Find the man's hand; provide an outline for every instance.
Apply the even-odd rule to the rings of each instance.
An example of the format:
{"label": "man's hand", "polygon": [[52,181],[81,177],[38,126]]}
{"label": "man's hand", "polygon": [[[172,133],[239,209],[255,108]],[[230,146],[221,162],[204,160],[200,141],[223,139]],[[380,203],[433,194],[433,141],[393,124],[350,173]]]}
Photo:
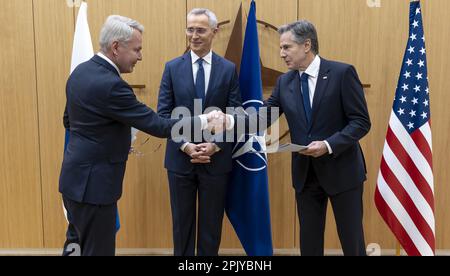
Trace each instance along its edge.
{"label": "man's hand", "polygon": [[214,134],[216,133],[220,133],[226,130],[228,124],[229,126],[230,122],[230,121],[224,113],[220,111],[215,110],[207,114],[207,118],[208,126],[207,128],[210,132]]}
{"label": "man's hand", "polygon": [[[216,145],[212,143],[205,143],[201,144],[198,144],[196,147],[197,152],[194,153],[190,156],[192,157],[191,162],[194,163],[205,163],[205,162],[202,161],[207,157],[211,158],[210,157],[216,153]],[[209,160],[209,162],[206,162],[208,163],[212,162]]]}
{"label": "man's hand", "polygon": [[205,164],[210,163],[210,156],[206,155],[203,155],[204,151],[203,152],[202,147],[200,147],[194,144],[190,143],[185,147],[184,152],[192,158],[190,163]]}
{"label": "man's hand", "polygon": [[328,153],[328,149],[324,141],[315,141],[308,145],[307,149],[299,152],[301,154],[314,157],[317,158],[322,156]]}
{"label": "man's hand", "polygon": [[[216,152],[216,145],[213,143],[205,143],[201,144],[198,144],[197,146],[198,154],[203,153],[200,155],[207,156],[211,156],[215,154]],[[193,154],[196,156],[197,156],[197,154]]]}

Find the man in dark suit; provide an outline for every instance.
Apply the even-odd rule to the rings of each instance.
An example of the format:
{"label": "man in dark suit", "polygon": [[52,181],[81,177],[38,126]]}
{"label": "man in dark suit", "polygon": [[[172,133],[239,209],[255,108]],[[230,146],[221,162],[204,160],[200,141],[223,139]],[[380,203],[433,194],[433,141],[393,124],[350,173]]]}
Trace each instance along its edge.
{"label": "man in dark suit", "polygon": [[101,51],[90,60],[78,66],[68,79],[66,87],[67,102],[64,117],[64,125],[70,132],[70,139],[65,153],[60,176],[59,190],[62,194],[64,205],[68,213],[69,225],[68,233],[76,232],[76,237],[68,237],[68,239],[79,241],[81,255],[115,255],[115,230],[117,203],[122,193],[122,184],[130,146],[131,126],[152,135],[163,138],[170,137],[172,128],[176,124],[194,124],[194,131],[198,131],[195,126],[200,125],[204,128],[210,119],[209,115],[179,120],[161,118],[151,109],[137,100],[131,88],[121,77],[120,73],[131,73],[137,62],[141,60],[142,38],[143,26],[131,19],[120,16],[109,16],[100,34]]}
{"label": "man in dark suit", "polygon": [[[198,196],[198,232],[197,255],[217,255],[220,244],[227,183],[232,166],[232,144],[223,141],[214,143],[202,141],[198,144],[178,142],[168,139],[166,151],[165,166],[168,171],[173,227],[174,256],[191,256],[195,254],[197,227],[197,194]],[[216,15],[207,9],[194,9],[188,14],[186,34],[190,44],[190,51],[184,55],[168,62],[164,71],[160,87],[158,106],[158,114],[169,119],[171,112],[178,107],[188,108],[191,113],[200,114],[208,107],[217,107],[224,111],[228,107],[236,107],[241,105],[237,72],[234,64],[211,51],[212,41],[218,30]]]}
{"label": "man in dark suit", "polygon": [[300,224],[301,255],[324,255],[324,233],[327,204],[330,199],[334,213],[340,240],[345,255],[366,255],[362,221],[363,215],[362,197],[363,191],[363,183],[366,179],[366,171],[363,153],[358,141],[368,133],[371,125],[362,86],[353,66],[320,58],[317,33],[312,23],[305,21],[299,21],[280,28],[280,53],[290,71],[280,77],[272,94],[266,102],[267,107],[279,107],[281,113],[285,114],[291,134],[292,143],[309,146],[307,150],[292,154],[292,179],[295,190]]}

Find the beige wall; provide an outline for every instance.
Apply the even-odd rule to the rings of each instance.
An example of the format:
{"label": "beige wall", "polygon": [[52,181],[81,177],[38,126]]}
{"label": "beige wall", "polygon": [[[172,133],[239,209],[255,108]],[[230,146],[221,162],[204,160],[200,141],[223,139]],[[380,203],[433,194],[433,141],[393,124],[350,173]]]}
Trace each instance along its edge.
{"label": "beige wall", "polygon": [[[0,165],[0,248],[60,248],[64,240],[65,224],[60,196],[57,190],[64,136],[62,117],[65,100],[64,86],[69,72],[76,9],[67,7],[65,1],[43,0],[0,0],[0,31],[3,49],[0,53],[0,133]],[[257,0],[257,18],[278,26],[304,17],[315,23],[318,30],[322,57],[354,64],[363,82],[371,85],[366,94],[372,121],[372,131],[362,141],[369,172],[364,196],[366,241],[380,243],[383,248],[395,248],[395,240],[377,212],[373,203],[373,196],[388,119],[408,33],[408,0],[381,0],[382,8],[368,8],[365,0]],[[221,55],[225,54],[239,7],[242,2],[244,26],[250,0],[94,0],[88,0],[89,22],[95,50],[97,47],[99,30],[108,14],[120,14],[137,19],[147,27],[144,37],[144,61],[137,66],[135,73],[125,77],[132,84],[144,84],[146,88],[135,91],[138,97],[152,108],[156,108],[158,88],[165,62],[183,53],[187,43],[184,36],[185,15],[191,8],[201,6],[210,8],[218,14],[219,21],[232,20],[231,24],[224,25],[215,41],[214,50]],[[150,137],[148,142],[139,149],[145,156],[131,156],[127,168],[124,195],[119,204],[122,227],[118,235],[118,247],[123,248],[168,248],[172,247],[170,207],[166,173],[163,167],[165,140]],[[425,28],[432,111],[436,205],[436,227],[437,249],[450,249],[450,235],[445,222],[450,221],[450,214],[444,211],[449,204],[446,196],[450,189],[446,183],[450,178],[446,165],[446,153],[450,152],[448,134],[450,130],[450,115],[446,104],[450,99],[446,89],[446,70],[450,65],[446,47],[450,42],[450,19],[450,0],[429,0],[422,3]],[[289,153],[269,157],[270,193],[274,246],[278,249],[298,248],[298,225],[293,191],[291,186]],[[285,72],[286,68],[279,58],[278,34],[260,25],[259,33],[262,63],[267,67]],[[330,209],[327,223],[326,248],[340,247]],[[222,248],[240,248],[239,242],[227,221],[224,226]],[[137,144],[142,143],[149,137],[139,133]],[[283,118],[281,134],[287,127]]]}
{"label": "beige wall", "polygon": [[0,247],[43,247],[43,234],[40,151],[38,114],[39,110],[36,80],[35,52],[33,22],[33,7],[31,1],[6,1],[2,0],[0,12],[1,22],[0,26],[3,48],[0,55],[0,85],[1,89],[0,102],[0,131],[1,135],[0,146],[0,184],[0,200],[1,204],[0,219]]}

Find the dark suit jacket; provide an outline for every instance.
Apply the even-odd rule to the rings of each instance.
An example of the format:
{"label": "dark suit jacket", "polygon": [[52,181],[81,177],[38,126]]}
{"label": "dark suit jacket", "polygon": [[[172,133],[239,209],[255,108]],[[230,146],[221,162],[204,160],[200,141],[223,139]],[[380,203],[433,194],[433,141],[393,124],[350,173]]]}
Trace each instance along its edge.
{"label": "dark suit jacket", "polygon": [[301,191],[304,185],[310,165],[314,168],[321,186],[331,195],[337,194],[361,185],[366,179],[366,171],[364,157],[358,141],[368,133],[371,125],[363,90],[355,69],[350,65],[321,59],[320,69],[313,102],[311,123],[307,125],[300,87],[300,79],[298,71],[291,71],[280,76],[272,95],[266,102],[267,107],[280,107],[280,112],[285,114],[291,134],[291,141],[296,144],[307,145],[313,141],[327,140],[333,151],[332,155],[327,154],[319,158],[313,158],[296,153],[292,153],[292,179],[294,187],[297,191]]}
{"label": "dark suit jacket", "polygon": [[[191,56],[190,51],[184,55],[168,62],[165,67],[161,82],[158,103],[158,114],[167,118],[171,118],[172,110],[176,107],[186,107],[193,115],[194,109],[195,88],[193,77]],[[236,107],[241,106],[241,99],[239,89],[239,82],[236,67],[233,63],[213,53],[212,58],[212,66],[209,84],[204,105],[205,109],[209,107],[217,107],[226,113],[226,107]],[[195,165],[190,162],[190,157],[179,149],[184,142],[177,143],[170,139],[167,142],[165,161],[165,166],[169,171],[186,174],[192,171]],[[232,143],[221,142],[223,143],[215,143],[222,149],[212,156],[211,164],[203,165],[209,173],[218,174],[227,173],[231,171],[232,167]]]}
{"label": "dark suit jacket", "polygon": [[67,102],[64,118],[65,127],[70,129],[70,137],[68,146],[64,156],[60,178],[59,191],[70,199],[78,202],[94,204],[110,204],[116,202],[121,196],[123,179],[130,146],[130,126],[158,137],[169,137],[172,125],[178,120],[169,120],[161,118],[151,109],[137,100],[131,88],[120,76],[113,66],[103,59],[96,55],[90,60],[78,66],[67,80],[66,91]]}

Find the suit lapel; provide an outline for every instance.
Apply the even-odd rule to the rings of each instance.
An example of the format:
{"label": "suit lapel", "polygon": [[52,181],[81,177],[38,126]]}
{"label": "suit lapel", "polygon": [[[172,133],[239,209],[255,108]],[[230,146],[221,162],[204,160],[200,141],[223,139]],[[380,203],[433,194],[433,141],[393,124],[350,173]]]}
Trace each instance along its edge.
{"label": "suit lapel", "polygon": [[327,90],[328,82],[329,84],[330,73],[330,69],[328,65],[328,61],[324,59],[321,59],[321,63],[315,91],[313,101],[312,110],[311,123],[309,127],[311,127],[313,123],[319,109],[320,103],[323,97]]}
{"label": "suit lapel", "polygon": [[184,55],[182,64],[180,68],[180,76],[186,80],[186,86],[187,92],[191,95],[192,99],[196,98],[194,82],[193,75],[192,65],[192,61],[190,51]]}
{"label": "suit lapel", "polygon": [[291,97],[295,100],[291,103],[296,105],[300,119],[304,125],[307,125],[307,121],[306,119],[305,112],[303,104],[303,101],[300,88],[300,78],[299,73],[296,69],[295,71],[291,71],[290,82],[288,86],[289,88],[289,92],[291,93]]}

